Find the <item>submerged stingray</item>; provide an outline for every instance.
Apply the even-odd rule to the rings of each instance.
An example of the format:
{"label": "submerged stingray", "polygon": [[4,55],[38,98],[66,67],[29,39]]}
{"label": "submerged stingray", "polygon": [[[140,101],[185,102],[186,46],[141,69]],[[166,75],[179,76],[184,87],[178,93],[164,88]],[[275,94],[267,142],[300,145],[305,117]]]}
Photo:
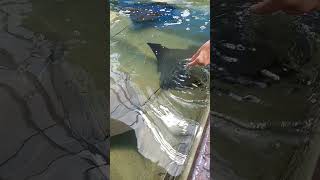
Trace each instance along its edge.
{"label": "submerged stingray", "polygon": [[131,3],[123,2],[118,4],[118,8],[128,15],[133,22],[138,23],[144,22],[159,21],[168,21],[173,19],[173,16],[177,16],[180,15],[180,10],[176,7],[173,5],[168,4],[163,2],[159,2],[139,3]]}
{"label": "submerged stingray", "polygon": [[[130,75],[120,71],[116,63],[118,60],[116,56],[111,58],[111,63],[110,106],[111,128],[111,136],[117,135],[132,129],[135,131],[138,152],[146,158],[156,163],[167,171],[171,176],[177,176],[181,174],[189,158],[189,156],[196,134],[201,130],[199,122],[195,121],[201,118],[204,113],[207,113],[208,97],[207,92],[202,88],[187,89],[188,93],[180,93],[181,88],[193,87],[201,84],[206,80],[205,76],[201,78],[201,76],[209,73],[186,68],[187,58],[193,54],[194,50],[189,49],[185,50],[181,49],[169,49],[159,44],[148,43],[150,47],[156,55],[158,64],[158,70],[161,74],[160,88],[145,96],[139,95],[139,90],[135,84],[130,81]],[[162,89],[178,89],[178,91],[168,91]]]}
{"label": "submerged stingray", "polygon": [[[160,74],[160,88],[165,90],[172,89],[191,89],[200,88],[197,90],[201,91],[205,88],[209,79],[209,72],[202,68],[190,68],[186,67],[188,60],[187,58],[191,57],[197,48],[197,47],[185,49],[170,49],[165,47],[160,44],[151,43],[147,43],[156,56],[158,68],[157,69]],[[155,102],[149,102],[151,97],[159,91],[157,90],[146,100],[140,101],[133,87],[127,82],[128,78],[122,73],[113,71],[117,70],[112,70],[111,73],[112,80],[115,84],[111,88],[111,108],[111,118],[122,121],[126,123],[112,122],[111,123],[114,128],[111,131],[112,136],[125,132],[131,129],[126,125],[135,123],[131,121],[136,119],[137,112],[128,113],[125,111],[131,111],[134,109],[140,110],[145,108],[146,104],[152,104]],[[195,128],[193,123],[186,127],[184,134],[192,134]],[[173,126],[168,127],[172,133],[179,134],[178,130],[172,130],[175,129],[180,129]],[[125,104],[122,111],[120,107],[122,103]],[[130,121],[130,124],[125,122]]]}
{"label": "submerged stingray", "polygon": [[199,69],[193,69],[195,68],[190,69],[187,67],[188,59],[192,56],[196,49],[197,48],[183,49],[169,49],[165,47],[160,44],[148,43],[149,47],[151,48],[155,55],[157,59],[158,68],[158,72],[160,72],[160,87],[163,89],[169,89],[186,88],[203,86],[205,81],[207,80],[206,73],[199,71]]}

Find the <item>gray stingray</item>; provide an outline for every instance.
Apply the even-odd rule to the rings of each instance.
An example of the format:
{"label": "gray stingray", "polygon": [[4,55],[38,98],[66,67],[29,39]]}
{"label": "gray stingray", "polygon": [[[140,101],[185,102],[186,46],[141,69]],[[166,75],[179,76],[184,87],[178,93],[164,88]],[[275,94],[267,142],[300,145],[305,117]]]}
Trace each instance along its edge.
{"label": "gray stingray", "polygon": [[[165,90],[172,89],[179,89],[201,88],[205,88],[209,79],[209,73],[205,72],[204,68],[190,68],[186,67],[187,60],[186,59],[192,56],[192,54],[196,51],[198,47],[196,47],[185,49],[170,49],[165,47],[160,44],[151,43],[147,43],[156,56],[158,68],[157,69],[160,74],[160,88]],[[142,101],[138,100],[138,95],[135,95],[136,91],[130,84],[127,80],[126,75],[122,73],[115,71],[111,70],[111,80],[114,84],[111,87],[110,95],[111,99],[111,118],[125,122],[129,121],[130,123],[120,123],[116,121],[111,122],[113,127],[112,132],[111,131],[112,136],[125,132],[131,129],[126,125],[133,124],[132,119],[136,119],[137,112],[128,113],[128,112],[138,108],[139,109],[143,106],[145,106],[146,102],[150,100],[151,95]],[[154,93],[158,92],[157,89]]]}
{"label": "gray stingray", "polygon": [[187,59],[190,58],[197,49],[196,47],[185,49],[170,49],[165,47],[160,44],[151,43],[147,43],[154,53],[157,59],[158,71],[160,74],[160,87],[163,89],[171,89],[186,88],[203,86],[205,81],[208,79],[205,73],[198,68],[188,68],[186,65],[188,61]]}
{"label": "gray stingray", "polygon": [[187,95],[178,91],[172,92],[165,91],[168,89],[176,89],[192,87],[200,85],[205,85],[205,80],[208,80],[206,72],[202,71],[205,68],[186,68],[185,64],[187,63],[186,59],[190,57],[198,47],[186,49],[169,49],[159,44],[148,43],[157,58],[158,70],[160,73],[160,88],[153,93],[146,97],[141,97],[137,88],[134,83],[130,82],[130,75],[119,71],[117,64],[118,59],[111,56],[111,65],[110,104],[111,130],[111,136],[121,134],[131,129],[135,131],[138,152],[146,158],[156,163],[167,171],[171,176],[177,176],[181,174],[189,158],[189,154],[194,143],[194,138],[199,131],[200,123],[194,120],[201,119],[200,115],[206,110],[204,105],[207,105],[207,93],[202,91],[204,86],[200,88],[187,89],[189,93]]}

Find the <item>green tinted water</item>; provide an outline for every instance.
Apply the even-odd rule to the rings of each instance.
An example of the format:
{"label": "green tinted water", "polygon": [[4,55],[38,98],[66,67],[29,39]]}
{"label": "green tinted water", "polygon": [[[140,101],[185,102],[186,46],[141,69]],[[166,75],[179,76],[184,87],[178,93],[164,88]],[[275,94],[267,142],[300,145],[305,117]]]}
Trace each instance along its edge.
{"label": "green tinted water", "polygon": [[[240,61],[250,60],[250,65],[256,62],[263,64],[265,58],[269,60],[277,59],[280,63],[275,66],[285,69],[296,69],[294,73],[282,73],[270,67],[263,67],[279,75],[280,80],[268,82],[265,88],[247,85],[241,82],[231,83],[221,78],[214,79],[214,85],[228,92],[224,94],[213,90],[212,96],[214,108],[212,114],[212,128],[214,133],[215,141],[211,147],[214,153],[212,168],[215,172],[211,174],[218,179],[238,179],[263,180],[286,179],[311,179],[313,164],[318,157],[319,140],[318,131],[319,113],[318,90],[319,82],[319,51],[312,46],[317,39],[316,33],[312,32],[319,27],[310,27],[301,20],[302,16],[290,16],[283,14],[277,14],[262,16],[250,14],[248,10],[250,3],[245,4],[241,1],[226,2],[217,0],[215,6],[215,14],[213,20],[216,24],[214,31],[219,32],[212,40],[218,44],[222,42],[236,45],[241,44],[247,48],[251,46],[256,46],[257,54],[249,53],[243,56],[241,52],[232,52],[231,48],[220,52],[229,57],[236,57]],[[258,101],[247,101],[243,98],[247,95],[258,97]],[[259,76],[248,75],[259,82],[263,82]],[[224,61],[221,55],[216,61]],[[247,76],[240,74],[235,75],[242,78]],[[250,70],[250,67],[245,66],[246,70]],[[264,45],[259,50],[259,45]],[[247,42],[254,42],[253,45]]]}
{"label": "green tinted water", "polygon": [[[76,2],[69,0],[53,0],[47,1],[33,0],[32,12],[24,21],[25,26],[34,32],[38,32],[51,41],[60,41],[64,43],[67,49],[66,60],[72,63],[80,66],[88,72],[94,80],[99,90],[105,92],[106,83],[105,80],[106,70],[105,60],[108,55],[105,52],[107,44],[104,38],[108,32],[105,23],[106,15],[101,2],[89,2],[84,0],[80,0]],[[164,28],[160,29],[150,28],[146,28],[138,30],[131,29],[129,19],[125,17],[121,17],[115,12],[111,12],[112,23],[119,19],[121,23],[116,24],[110,28],[110,35],[113,36],[124,28],[126,29],[110,39],[111,51],[117,51],[121,52],[121,62],[120,71],[130,73],[134,83],[139,87],[141,97],[144,97],[159,86],[159,75],[156,71],[155,57],[146,44],[146,42],[154,42],[161,43],[169,48],[187,48],[191,46],[199,46],[209,38],[208,33],[194,33],[190,35],[193,31],[192,26],[190,32],[184,29],[176,30]],[[111,179],[141,179],[142,176],[146,179],[155,179],[164,177],[165,171],[154,163],[152,163],[137,152],[136,141],[135,135],[131,132],[118,136],[112,138],[111,159],[111,163],[119,165],[111,167]],[[208,1],[197,1],[197,7],[208,10]],[[201,113],[201,109],[196,113],[190,113],[196,121]],[[199,26],[196,26],[197,30],[199,32]]]}
{"label": "green tinted water", "polygon": [[[193,23],[193,19],[203,17],[194,17],[190,16],[190,23],[186,26],[173,25],[165,26],[157,25],[141,28],[137,28],[128,17],[122,15],[117,11],[111,11],[110,45],[111,59],[111,69],[113,63],[115,71],[126,73],[130,76],[130,82],[135,86],[138,91],[139,99],[143,102],[159,88],[160,80],[159,82],[160,75],[157,71],[157,61],[153,53],[146,43],[160,43],[168,48],[181,49],[188,49],[192,47],[198,48],[209,39],[209,18],[203,20],[201,25],[198,23]],[[163,179],[167,173],[166,170],[153,163],[149,160],[143,157],[138,151],[136,142],[137,140],[134,131],[112,137],[112,144],[110,153],[111,157],[111,179],[123,180],[148,179]],[[195,121],[202,121],[202,115],[206,112],[206,107],[202,106],[195,108],[191,111],[187,111],[179,102],[170,102],[173,104],[162,104],[176,110],[187,117]],[[168,94],[175,95],[184,99],[195,100],[202,100],[208,102],[209,97],[207,93],[194,88],[190,94],[185,94],[180,90],[169,90],[164,96]],[[186,6],[180,3],[179,6],[183,8],[191,11],[195,9],[200,10],[205,13],[209,11],[209,1],[197,1],[192,8]],[[205,30],[201,31],[199,26],[207,25]]]}
{"label": "green tinted water", "polygon": [[159,167],[154,163],[145,159],[142,155],[140,155],[137,151],[136,137],[134,131],[132,131],[113,137],[111,141],[112,147],[110,152],[111,156],[110,160],[112,164],[110,169],[111,173],[110,178],[118,180],[125,179],[133,179],[137,180],[148,179],[159,179],[164,178],[165,174],[165,170]]}
{"label": "green tinted water", "polygon": [[26,26],[34,32],[43,34],[45,38],[54,41],[63,41],[68,49],[66,60],[75,64],[79,65],[90,73],[94,79],[97,85],[101,90],[105,91],[106,84],[106,80],[105,76],[107,71],[106,66],[106,45],[107,47],[106,38],[107,32],[107,27],[105,27],[105,18],[106,20],[105,8],[100,1],[92,1],[80,0],[75,3],[73,0],[50,0],[46,1],[36,0],[32,0],[33,3],[32,12],[24,22]]}

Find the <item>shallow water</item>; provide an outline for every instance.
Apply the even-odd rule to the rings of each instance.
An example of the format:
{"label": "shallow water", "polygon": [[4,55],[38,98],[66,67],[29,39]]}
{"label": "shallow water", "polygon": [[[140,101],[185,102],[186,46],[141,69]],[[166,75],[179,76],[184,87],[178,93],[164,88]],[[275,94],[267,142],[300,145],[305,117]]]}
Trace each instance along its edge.
{"label": "shallow water", "polygon": [[[133,144],[127,148],[122,148],[125,152],[120,157],[121,150],[116,147],[127,143],[121,140],[113,141],[116,145],[111,147],[111,163],[121,161],[127,162],[138,161],[136,167],[129,167],[137,170],[144,166],[146,171],[152,177],[162,178],[167,173],[176,176],[181,174],[188,159],[188,155],[191,149],[194,138],[202,130],[199,125],[203,120],[203,114],[207,111],[209,100],[208,81],[201,87],[184,87],[164,89],[160,86],[160,78],[161,74],[158,70],[157,59],[147,43],[158,43],[170,49],[186,49],[190,56],[201,45],[209,39],[209,6],[198,3],[180,1],[177,6],[171,13],[168,8],[146,9],[150,12],[154,11],[161,12],[168,11],[168,15],[164,15],[155,21],[142,22],[135,22],[135,17],[128,18],[129,10],[125,9],[128,4],[115,3],[111,5],[111,38],[110,43],[111,51],[111,117],[115,120],[120,120],[135,129],[135,133],[127,136],[136,136],[137,144]],[[120,179],[134,179],[138,176],[132,172],[120,175],[111,172],[111,178]],[[204,76],[203,80],[208,78],[208,72],[203,67],[194,70]],[[175,83],[180,83],[189,79],[181,75]],[[113,167],[118,173],[124,166],[120,164]],[[191,71],[182,64],[179,66],[184,72]],[[117,139],[124,135],[111,137]],[[143,160],[136,161],[137,156]]]}
{"label": "shallow water", "polygon": [[213,119],[212,124],[215,140],[212,146],[213,152],[212,176],[219,180],[238,179],[258,180],[263,179],[309,179],[312,175],[312,165],[319,155],[313,152],[318,148],[319,138],[316,134],[319,120],[318,116],[319,112],[318,101],[319,71],[318,32],[319,24],[316,23],[319,16],[317,12],[302,16],[290,16],[280,13],[276,13],[272,15],[260,16],[251,14],[248,9],[252,3],[244,3],[236,0],[231,2],[215,1],[214,8],[214,33],[213,38],[215,55],[213,59],[212,72],[215,77],[212,82],[212,87],[213,108],[211,114]]}

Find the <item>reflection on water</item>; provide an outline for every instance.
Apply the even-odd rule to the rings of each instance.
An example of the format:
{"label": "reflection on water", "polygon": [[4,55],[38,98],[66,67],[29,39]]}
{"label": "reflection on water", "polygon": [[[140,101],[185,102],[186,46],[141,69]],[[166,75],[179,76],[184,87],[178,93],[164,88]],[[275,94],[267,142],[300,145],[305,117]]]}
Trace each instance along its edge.
{"label": "reflection on water", "polygon": [[[160,171],[164,168],[170,175],[177,176],[181,174],[187,161],[196,134],[203,129],[199,126],[203,119],[203,115],[207,113],[209,100],[208,82],[208,70],[201,68],[194,68],[190,69],[185,66],[186,59],[190,57],[201,44],[209,39],[209,22],[208,5],[204,7],[200,5],[191,8],[186,5],[191,4],[183,2],[176,4],[129,1],[117,1],[111,4],[111,38],[110,42],[111,48],[111,118],[115,121],[120,121],[135,130],[137,145],[137,151],[146,158],[142,163],[150,160],[159,165],[158,170],[145,169],[153,174]],[[111,134],[119,134],[115,131],[122,131],[111,126]],[[126,174],[124,179],[133,178],[134,174]],[[117,151],[113,146],[110,151],[117,155]],[[114,159],[111,152],[111,161],[119,161],[122,159]],[[121,179],[120,175],[110,174],[115,178]],[[144,164],[136,164],[140,167]],[[125,161],[135,160],[133,158]],[[116,142],[120,144],[125,142]]]}
{"label": "reflection on water", "polygon": [[317,30],[320,26],[316,25],[318,17],[318,12],[302,16],[290,16],[280,13],[263,16],[251,14],[248,9],[252,3],[245,3],[235,0],[226,2],[217,0],[214,4],[213,46],[214,56],[211,69],[214,76],[212,87],[213,108],[211,114],[213,119],[212,126],[215,136],[215,140],[212,146],[213,152],[213,176],[218,180],[241,179],[257,180],[264,179],[310,179],[313,170],[312,165],[318,156],[319,137],[316,136],[319,110],[318,98],[319,94],[319,67],[317,46],[318,38]]}

